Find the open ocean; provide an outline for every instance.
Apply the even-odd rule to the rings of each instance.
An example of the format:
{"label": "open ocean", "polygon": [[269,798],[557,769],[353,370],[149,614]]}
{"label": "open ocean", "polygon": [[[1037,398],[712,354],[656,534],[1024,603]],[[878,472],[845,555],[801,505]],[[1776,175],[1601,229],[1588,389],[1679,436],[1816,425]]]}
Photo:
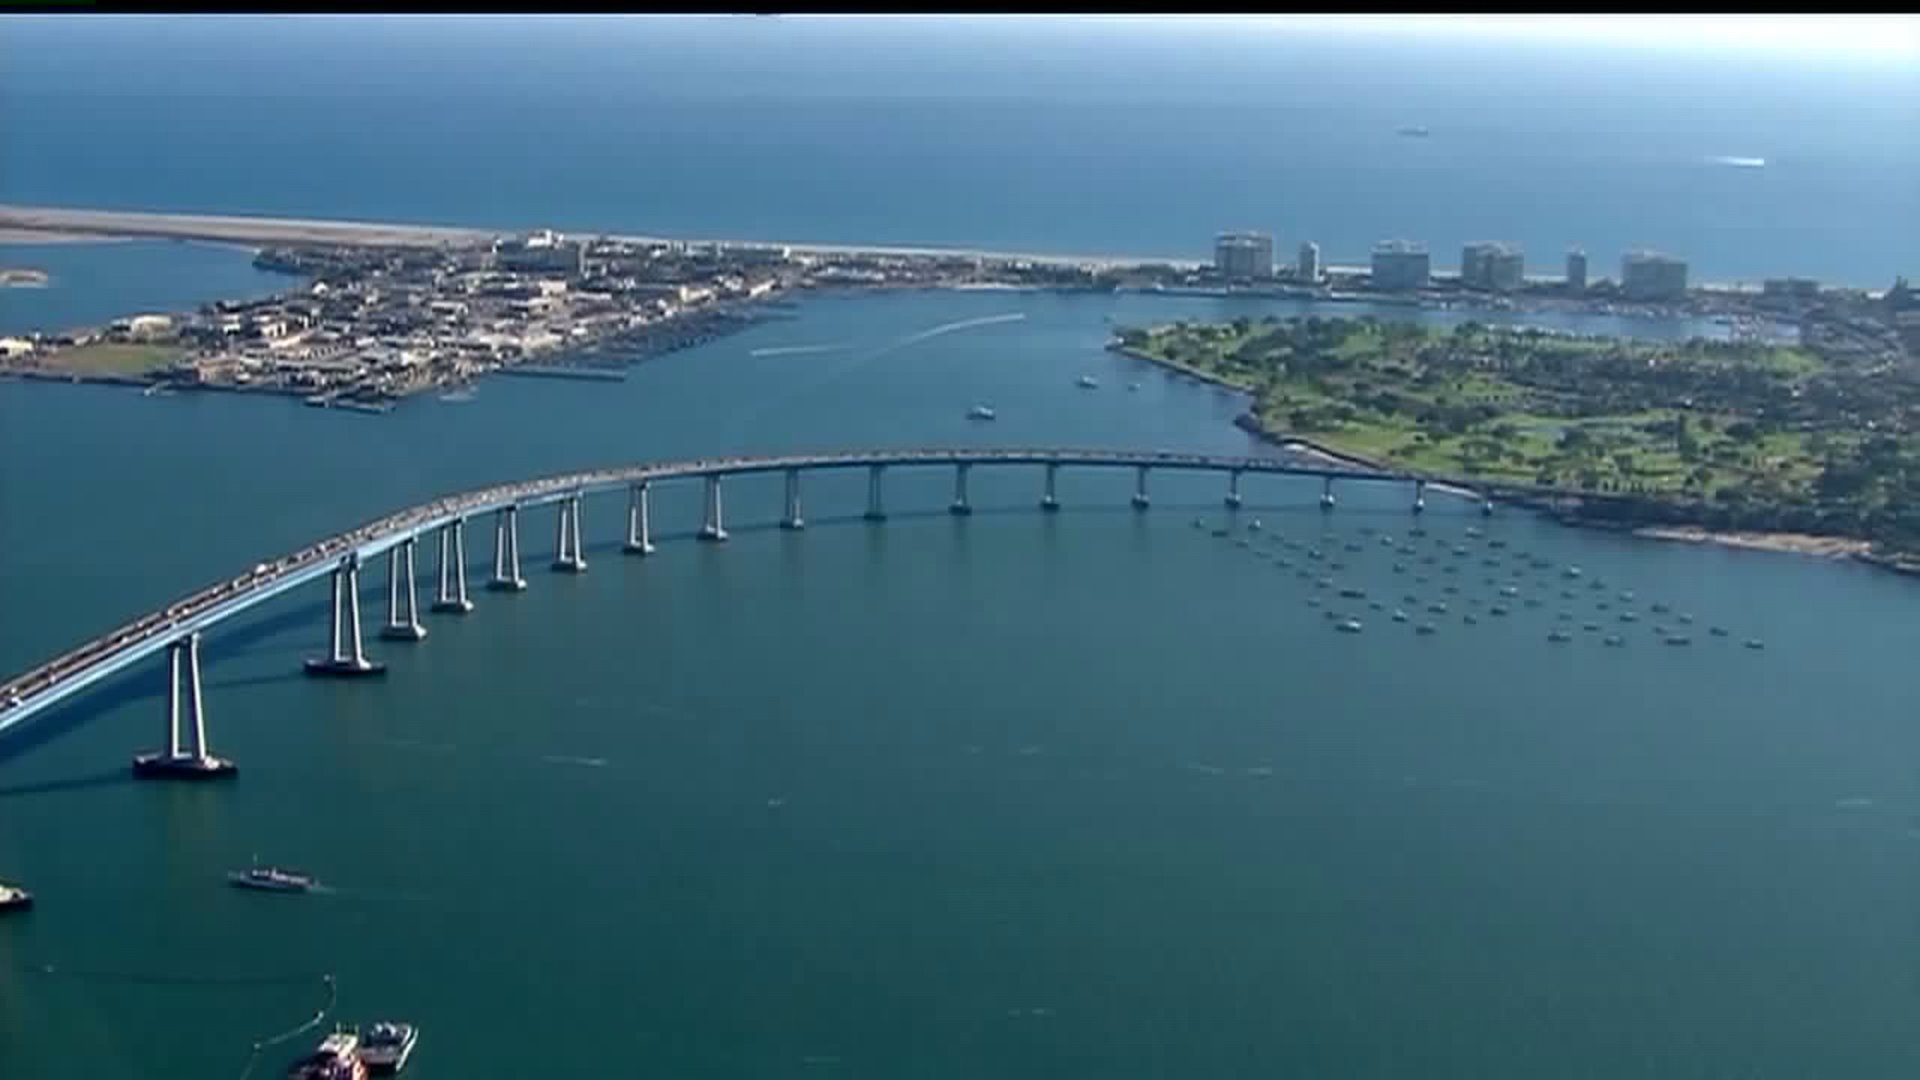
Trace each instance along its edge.
{"label": "open ocean", "polygon": [[[1282,258],[1311,238],[1332,262],[1361,262],[1374,241],[1399,236],[1426,241],[1446,267],[1466,240],[1505,239],[1525,245],[1531,271],[1557,271],[1569,244],[1587,248],[1596,274],[1616,274],[1622,250],[1649,245],[1690,259],[1696,280],[1751,280],[1791,273],[1880,288],[1914,269],[1920,242],[1920,70],[1877,62],[1784,62],[1748,53],[1687,57],[1586,48],[1448,44],[1242,27],[820,19],[278,19],[116,20],[43,16],[0,25],[0,202],[609,230],[685,236],[1205,257],[1220,229],[1268,229]],[[1409,124],[1431,129],[1426,140],[1397,136]]]}

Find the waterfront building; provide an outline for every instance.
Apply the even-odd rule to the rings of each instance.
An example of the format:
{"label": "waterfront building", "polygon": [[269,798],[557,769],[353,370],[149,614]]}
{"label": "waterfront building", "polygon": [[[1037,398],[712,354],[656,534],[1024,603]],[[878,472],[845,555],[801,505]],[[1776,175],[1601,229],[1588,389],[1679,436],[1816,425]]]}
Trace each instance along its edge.
{"label": "waterfront building", "polygon": [[1460,279],[1464,287],[1494,291],[1510,291],[1518,289],[1522,285],[1524,263],[1523,252],[1516,245],[1494,242],[1478,242],[1465,245],[1462,253]]}
{"label": "waterfront building", "polygon": [[1215,269],[1222,276],[1230,280],[1250,280],[1271,278],[1273,274],[1272,238],[1268,234],[1253,232],[1222,233],[1217,237],[1215,248]]}
{"label": "waterfront building", "polygon": [[1621,291],[1628,299],[1645,300],[1673,299],[1682,296],[1687,288],[1688,265],[1685,261],[1659,252],[1644,250],[1629,251],[1623,256],[1621,272]]}
{"label": "waterfront building", "polygon": [[1575,292],[1584,291],[1586,287],[1588,265],[1586,253],[1582,249],[1575,247],[1567,252],[1565,277],[1567,289]]}
{"label": "waterfront building", "polygon": [[1423,288],[1428,284],[1431,272],[1430,257],[1425,245],[1408,240],[1388,240],[1376,245],[1372,251],[1370,267],[1370,282],[1373,288],[1382,290],[1403,291]]}
{"label": "waterfront building", "polygon": [[1819,283],[1812,279],[1794,277],[1765,279],[1762,289],[1764,297],[1774,299],[1812,300],[1817,298],[1819,291]]}
{"label": "waterfront building", "polygon": [[1298,251],[1296,267],[1296,277],[1301,281],[1309,283],[1317,282],[1320,278],[1320,249],[1316,243],[1309,241],[1301,244]]}

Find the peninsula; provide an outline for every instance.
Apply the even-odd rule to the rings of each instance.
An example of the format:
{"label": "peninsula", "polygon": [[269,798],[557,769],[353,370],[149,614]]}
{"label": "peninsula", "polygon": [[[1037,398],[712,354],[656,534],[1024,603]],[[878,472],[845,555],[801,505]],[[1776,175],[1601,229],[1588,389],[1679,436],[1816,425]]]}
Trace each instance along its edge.
{"label": "peninsula", "polygon": [[[1377,320],[1316,317],[1130,327],[1115,335],[1111,348],[1250,393],[1252,401],[1240,425],[1275,439],[1310,441],[1335,454],[1384,467],[1448,476],[1492,487],[1565,492],[1547,508],[1580,524],[1640,529],[1676,540],[1742,534],[1745,547],[1758,543],[1752,534],[1799,535],[1803,541],[1776,546],[1837,552],[1866,547],[1899,562],[1920,554],[1920,365],[1902,351],[1899,364],[1860,363],[1847,351],[1746,341],[1647,342],[1462,323],[1450,328]],[[1920,299],[1901,284],[1876,302],[1885,319],[1920,310]],[[1856,546],[1810,543],[1805,537],[1846,538]]]}

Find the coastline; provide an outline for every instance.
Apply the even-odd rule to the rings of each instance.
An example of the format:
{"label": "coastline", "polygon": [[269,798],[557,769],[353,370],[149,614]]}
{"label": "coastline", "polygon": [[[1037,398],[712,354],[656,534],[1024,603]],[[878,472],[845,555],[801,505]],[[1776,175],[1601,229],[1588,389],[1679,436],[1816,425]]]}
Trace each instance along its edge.
{"label": "coastline", "polygon": [[[344,246],[430,247],[481,243],[527,231],[513,228],[485,229],[473,227],[341,220],[121,211],[0,204],[0,236],[34,237],[13,242],[81,242],[114,238],[153,237],[208,240],[247,244],[334,244]],[[693,239],[587,230],[560,230],[564,233],[629,244],[740,247],[782,247],[801,255],[976,259],[1044,265],[1112,267],[1160,264],[1189,269],[1203,265],[1199,260],[1152,256],[1018,252],[946,247],[813,243],[766,240]]]}
{"label": "coastline", "polygon": [[[1626,534],[1645,540],[1714,545],[1734,549],[1800,555],[1838,561],[1857,561],[1907,576],[1920,576],[1920,561],[1875,554],[1872,542],[1855,538],[1780,532],[1716,531],[1695,525],[1647,525],[1628,529],[1559,512],[1548,516],[1564,525]],[[1325,463],[1379,470],[1393,470],[1392,464],[1268,428],[1248,410],[1235,419],[1235,425],[1264,442]],[[1238,392],[1251,394],[1250,390],[1224,378],[1117,343],[1108,346],[1111,351]],[[1429,482],[1429,488],[1468,498],[1480,498],[1484,493],[1441,482]],[[1497,501],[1540,509],[1530,500],[1501,496],[1496,492],[1487,496]]]}
{"label": "coastline", "polygon": [[1711,544],[1739,549],[1798,554],[1839,560],[1856,559],[1872,552],[1868,541],[1839,537],[1826,537],[1807,534],[1733,531],[1715,532],[1695,526],[1644,526],[1631,530],[1632,536],[1649,539],[1700,544]]}

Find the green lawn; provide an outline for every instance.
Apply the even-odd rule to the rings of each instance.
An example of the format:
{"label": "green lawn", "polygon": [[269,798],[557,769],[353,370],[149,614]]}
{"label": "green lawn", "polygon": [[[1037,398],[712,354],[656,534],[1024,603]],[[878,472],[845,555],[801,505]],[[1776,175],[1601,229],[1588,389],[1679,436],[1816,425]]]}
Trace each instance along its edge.
{"label": "green lawn", "polygon": [[97,342],[51,353],[47,358],[48,364],[57,369],[83,374],[106,374],[141,375],[165,368],[185,354],[178,346],[161,344]]}

